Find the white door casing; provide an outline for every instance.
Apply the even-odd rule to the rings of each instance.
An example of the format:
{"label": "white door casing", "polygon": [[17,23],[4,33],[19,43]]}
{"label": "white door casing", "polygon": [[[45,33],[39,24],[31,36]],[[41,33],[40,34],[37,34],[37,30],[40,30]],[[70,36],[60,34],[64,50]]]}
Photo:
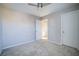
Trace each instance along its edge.
{"label": "white door casing", "polygon": [[41,30],[40,19],[36,19],[36,40],[40,40],[42,36],[41,34]]}

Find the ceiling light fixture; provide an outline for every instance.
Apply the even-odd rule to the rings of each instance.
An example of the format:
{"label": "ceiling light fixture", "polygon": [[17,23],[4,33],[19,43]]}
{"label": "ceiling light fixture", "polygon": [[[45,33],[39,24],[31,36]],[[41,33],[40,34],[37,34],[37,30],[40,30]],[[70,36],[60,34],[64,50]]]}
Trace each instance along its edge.
{"label": "ceiling light fixture", "polygon": [[39,8],[40,6],[42,8],[43,7],[43,3],[37,3],[37,7]]}
{"label": "ceiling light fixture", "polygon": [[28,3],[28,5],[32,6],[36,6],[38,8],[43,8],[45,6],[49,5],[51,3]]}

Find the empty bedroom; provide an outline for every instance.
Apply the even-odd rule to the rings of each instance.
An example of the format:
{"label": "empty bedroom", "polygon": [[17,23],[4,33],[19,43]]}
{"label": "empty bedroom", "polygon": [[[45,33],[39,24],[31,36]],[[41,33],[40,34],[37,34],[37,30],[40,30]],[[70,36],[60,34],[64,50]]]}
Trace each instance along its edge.
{"label": "empty bedroom", "polygon": [[79,56],[79,25],[78,27],[79,23],[79,3],[0,3],[0,56]]}

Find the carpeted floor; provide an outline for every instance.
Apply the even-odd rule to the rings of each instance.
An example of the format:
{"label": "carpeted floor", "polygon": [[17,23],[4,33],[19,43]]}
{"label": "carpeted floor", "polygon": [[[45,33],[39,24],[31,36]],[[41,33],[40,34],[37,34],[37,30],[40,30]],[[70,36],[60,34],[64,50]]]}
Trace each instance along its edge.
{"label": "carpeted floor", "polygon": [[44,41],[37,41],[26,44],[25,44],[18,46],[10,48],[3,50],[2,56],[79,56],[79,51],[73,48],[66,46],[62,46],[54,44],[50,42],[46,41],[42,40]]}

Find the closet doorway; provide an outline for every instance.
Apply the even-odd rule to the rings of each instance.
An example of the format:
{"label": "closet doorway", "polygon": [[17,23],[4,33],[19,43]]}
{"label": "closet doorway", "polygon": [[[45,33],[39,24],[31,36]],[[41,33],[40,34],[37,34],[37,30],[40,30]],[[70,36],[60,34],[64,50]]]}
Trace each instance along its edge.
{"label": "closet doorway", "polygon": [[48,19],[42,19],[41,22],[41,39],[48,40]]}

